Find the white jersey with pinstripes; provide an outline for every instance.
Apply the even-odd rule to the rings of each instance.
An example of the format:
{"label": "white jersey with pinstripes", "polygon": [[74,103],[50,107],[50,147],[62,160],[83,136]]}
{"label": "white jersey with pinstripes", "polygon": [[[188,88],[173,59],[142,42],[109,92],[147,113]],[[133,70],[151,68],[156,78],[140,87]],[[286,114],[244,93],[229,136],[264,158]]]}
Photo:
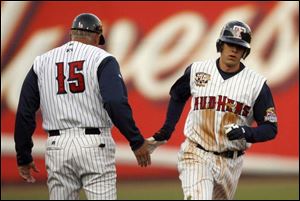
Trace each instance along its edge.
{"label": "white jersey with pinstripes", "polygon": [[190,111],[187,118],[184,130],[185,136],[194,142],[199,144],[208,150],[220,152],[228,150],[244,150],[250,146],[244,139],[232,141],[229,141],[225,134],[224,125],[233,123],[250,126],[253,119],[253,106],[259,94],[266,79],[252,70],[246,67],[238,73],[230,78],[225,80],[222,77],[217,68],[215,60],[208,60],[204,61],[196,62],[192,64],[190,78],[190,86],[192,98]]}
{"label": "white jersey with pinstripes", "polygon": [[[244,139],[229,141],[224,133],[224,125],[233,123],[250,126],[253,116],[253,107],[265,81],[263,77],[246,67],[236,74],[228,79],[224,80],[218,70],[215,60],[208,60],[193,63],[191,68],[190,81],[190,86],[192,98],[190,111],[187,118],[184,130],[186,140],[182,143],[180,151],[178,154],[178,165],[179,177],[181,181],[185,199],[199,200],[224,199],[233,199],[242,170],[243,160],[243,156],[238,157],[228,158],[212,153],[215,152],[222,152],[230,150],[244,150],[250,146]],[[208,151],[196,147],[198,143]]]}
{"label": "white jersey with pinstripes", "polygon": [[107,113],[103,107],[102,98],[100,94],[99,86],[97,76],[97,70],[99,65],[103,59],[112,55],[104,50],[93,46],[74,41],[71,41],[40,56],[35,59],[33,68],[38,78],[38,83],[40,94],[40,102],[43,119],[43,128],[46,130],[64,129],[78,127],[93,127],[97,128],[102,127],[112,127],[112,123]]}
{"label": "white jersey with pinstripes", "polygon": [[[49,136],[47,140],[45,157],[46,167],[48,174],[47,186],[48,185],[50,199],[65,200],[75,200],[79,199],[79,190],[83,188],[88,199],[103,200],[107,200],[116,199],[116,179],[115,156],[115,143],[111,135],[112,122],[104,108],[100,91],[97,75],[97,71],[100,64],[105,58],[112,55],[101,49],[75,41],[71,41],[36,58],[34,62],[34,70],[37,75],[40,95],[40,106],[43,118],[43,128],[46,130],[59,130],[59,135]],[[86,134],[86,128],[99,128],[100,134],[94,133]]]}

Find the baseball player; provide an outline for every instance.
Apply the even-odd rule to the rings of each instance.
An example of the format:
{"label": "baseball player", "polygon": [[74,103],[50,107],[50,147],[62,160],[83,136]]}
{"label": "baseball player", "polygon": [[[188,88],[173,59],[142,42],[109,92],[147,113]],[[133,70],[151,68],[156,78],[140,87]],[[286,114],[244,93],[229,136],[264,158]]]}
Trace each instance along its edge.
{"label": "baseball player", "polygon": [[40,108],[43,120],[43,127],[49,135],[46,144],[46,153],[45,160],[48,177],[47,183],[49,190],[50,199],[68,200],[79,199],[79,190],[83,188],[88,199],[104,200],[116,199],[115,143],[111,135],[111,130],[113,123],[128,140],[140,166],[145,167],[151,163],[146,141],[135,124],[130,106],[128,102],[126,87],[122,78],[119,65],[115,58],[103,49],[97,48],[98,44],[103,45],[105,40],[102,34],[102,24],[99,18],[92,14],[84,13],[79,15],[74,19],[70,33],[71,40],[62,46],[51,50],[35,59],[32,67],[27,75],[23,84],[16,116],[15,133],[14,133],[18,167],[20,176],[28,182],[35,182],[30,170],[38,172],[32,158],[31,151],[33,146],[32,137],[36,125],[35,118],[36,111]]}
{"label": "baseball player", "polygon": [[[148,148],[151,152],[160,145],[165,143],[170,137],[187,101],[191,96],[191,108],[185,123],[184,132],[186,139],[182,144],[178,156],[178,169],[184,195],[184,199],[202,200],[219,199],[233,199],[242,170],[244,153],[251,143],[263,142],[274,138],[277,133],[277,120],[272,95],[265,78],[244,65],[240,60],[246,58],[250,52],[251,31],[248,25],[239,21],[230,21],[223,28],[216,44],[217,50],[222,55],[217,59],[195,62],[185,69],[184,75],[177,80],[170,90],[170,99],[166,119],[163,127],[148,140],[152,145]],[[257,127],[250,127],[253,120],[257,121]]]}

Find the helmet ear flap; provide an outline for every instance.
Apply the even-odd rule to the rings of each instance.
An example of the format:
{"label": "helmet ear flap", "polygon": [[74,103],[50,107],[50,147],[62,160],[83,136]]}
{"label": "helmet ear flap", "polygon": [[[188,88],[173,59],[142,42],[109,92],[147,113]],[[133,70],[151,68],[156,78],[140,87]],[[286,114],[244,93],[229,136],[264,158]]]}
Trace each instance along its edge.
{"label": "helmet ear flap", "polygon": [[222,48],[222,43],[223,43],[219,38],[216,43],[217,52],[221,52]]}
{"label": "helmet ear flap", "polygon": [[250,53],[250,49],[245,49],[245,50],[242,57],[243,59],[247,59],[246,58]]}
{"label": "helmet ear flap", "polygon": [[104,45],[105,44],[105,40],[103,35],[101,33],[99,40],[99,45]]}

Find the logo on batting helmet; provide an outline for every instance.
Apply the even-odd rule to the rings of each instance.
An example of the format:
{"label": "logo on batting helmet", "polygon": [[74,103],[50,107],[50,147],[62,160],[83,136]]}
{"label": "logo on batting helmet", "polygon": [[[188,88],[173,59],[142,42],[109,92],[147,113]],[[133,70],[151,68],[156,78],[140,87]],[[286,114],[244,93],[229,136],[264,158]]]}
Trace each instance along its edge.
{"label": "logo on batting helmet", "polygon": [[223,27],[219,37],[216,43],[217,51],[218,52],[220,52],[222,43],[228,43],[237,45],[245,48],[245,53],[244,51],[243,57],[244,59],[249,55],[251,47],[250,48],[251,36],[251,30],[249,26],[245,23],[240,21],[230,21]]}
{"label": "logo on batting helmet", "polygon": [[101,45],[105,44],[105,40],[102,34],[102,23],[100,19],[95,15],[90,13],[82,13],[74,18],[72,25],[71,30],[79,30],[97,33],[102,35],[100,35],[99,45]]}

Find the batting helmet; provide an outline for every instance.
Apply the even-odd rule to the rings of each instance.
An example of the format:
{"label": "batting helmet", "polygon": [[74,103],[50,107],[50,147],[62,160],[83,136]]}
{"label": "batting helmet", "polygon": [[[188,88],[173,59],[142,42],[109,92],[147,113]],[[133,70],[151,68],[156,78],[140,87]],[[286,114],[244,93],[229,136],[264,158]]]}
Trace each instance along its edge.
{"label": "batting helmet", "polygon": [[105,40],[102,34],[102,23],[100,19],[95,15],[90,13],[82,13],[74,18],[72,25],[71,30],[79,30],[97,33],[102,35],[100,35],[99,45],[103,45],[105,44]]}
{"label": "batting helmet", "polygon": [[218,52],[220,52],[222,43],[228,43],[237,45],[245,48],[245,51],[243,55],[243,59],[244,59],[249,55],[251,47],[250,48],[251,36],[251,30],[249,26],[243,22],[239,21],[230,21],[223,27],[219,37],[216,43],[217,51]]}

